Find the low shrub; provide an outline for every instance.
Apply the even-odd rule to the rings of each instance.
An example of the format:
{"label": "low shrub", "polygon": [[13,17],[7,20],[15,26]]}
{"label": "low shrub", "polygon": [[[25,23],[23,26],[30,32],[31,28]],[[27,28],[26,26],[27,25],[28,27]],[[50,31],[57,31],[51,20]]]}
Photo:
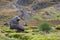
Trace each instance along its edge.
{"label": "low shrub", "polygon": [[38,27],[38,28],[40,31],[47,32],[47,33],[51,31],[49,30],[53,29],[50,27],[52,27],[50,23],[46,22],[41,23]]}

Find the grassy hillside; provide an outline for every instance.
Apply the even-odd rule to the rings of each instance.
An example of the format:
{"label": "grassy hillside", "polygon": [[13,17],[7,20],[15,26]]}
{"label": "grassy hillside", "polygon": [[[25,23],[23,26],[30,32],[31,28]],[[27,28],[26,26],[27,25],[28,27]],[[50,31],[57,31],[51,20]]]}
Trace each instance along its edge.
{"label": "grassy hillside", "polygon": [[[18,15],[19,15],[17,10],[19,9],[11,8],[10,5],[15,2],[17,1],[12,0],[14,1],[10,0],[0,0],[0,40],[60,40],[60,4],[55,4],[54,2],[54,4],[49,6],[49,5],[46,7],[45,8],[44,5],[47,6],[45,4],[41,5],[38,5],[39,8],[40,6],[41,9],[33,10],[33,14],[30,20],[26,19],[28,20],[27,23],[28,21],[28,26],[23,26],[24,22],[23,20],[20,21],[20,25],[24,27],[25,31],[24,29],[24,32],[18,32],[15,30],[10,29],[10,27],[8,26],[4,26],[5,20],[8,24],[10,20],[10,19],[15,16]],[[38,1],[42,3],[45,2],[51,3],[49,2],[53,0],[36,0],[36,2],[38,2]],[[31,6],[35,5],[36,3],[34,3],[28,6],[23,6],[22,9],[23,7],[26,8],[31,9]],[[45,32],[46,30],[50,30],[47,28],[51,27],[51,30],[49,32]],[[44,22],[48,23],[45,25]],[[31,0],[27,0],[29,1]],[[44,8],[41,8],[41,7],[42,7]],[[56,1],[55,0],[55,2],[56,2]],[[8,5],[9,5],[10,6],[8,6]],[[41,31],[41,29],[42,29],[42,30]],[[43,30],[44,30],[44,31],[43,32]],[[34,1],[35,1],[35,0],[34,0]]]}

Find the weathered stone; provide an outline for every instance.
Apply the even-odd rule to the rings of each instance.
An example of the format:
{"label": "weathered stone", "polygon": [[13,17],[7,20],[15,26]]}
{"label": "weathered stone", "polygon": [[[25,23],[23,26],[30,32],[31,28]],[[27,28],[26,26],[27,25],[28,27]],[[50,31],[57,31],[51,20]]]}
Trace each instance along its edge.
{"label": "weathered stone", "polygon": [[17,16],[13,17],[10,21],[10,29],[16,29],[18,31],[24,31],[24,27],[23,29],[19,24],[20,18],[19,16]]}

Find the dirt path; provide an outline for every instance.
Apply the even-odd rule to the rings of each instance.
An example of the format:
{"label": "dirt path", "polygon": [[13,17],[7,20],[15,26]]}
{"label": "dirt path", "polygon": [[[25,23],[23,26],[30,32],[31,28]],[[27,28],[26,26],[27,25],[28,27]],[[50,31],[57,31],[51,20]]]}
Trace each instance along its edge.
{"label": "dirt path", "polygon": [[[40,25],[38,24],[42,22],[43,21],[38,21],[34,20],[36,21],[29,21],[28,24],[30,26],[35,26]],[[54,25],[56,25],[60,24],[60,21],[56,20],[50,20],[52,21],[47,21],[50,23]],[[24,22],[22,22],[19,24],[23,25]]]}

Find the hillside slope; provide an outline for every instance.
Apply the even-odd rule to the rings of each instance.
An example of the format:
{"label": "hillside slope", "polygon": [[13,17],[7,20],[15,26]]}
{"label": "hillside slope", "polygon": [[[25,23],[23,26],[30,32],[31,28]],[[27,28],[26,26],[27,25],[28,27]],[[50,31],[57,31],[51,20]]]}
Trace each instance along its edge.
{"label": "hillside slope", "polygon": [[[38,7],[43,7],[43,8],[42,8],[38,10],[38,9],[37,10],[33,10],[33,16],[32,16],[32,20],[29,21],[28,23],[29,23],[29,25],[32,25],[32,23],[35,25],[35,24],[39,24],[38,19],[40,22],[41,20],[60,20],[60,12],[59,12],[60,10],[57,10],[57,8],[55,7],[57,5],[59,6],[58,4],[51,5],[46,7],[44,7],[41,5],[40,6],[38,5]],[[2,0],[0,1],[0,21],[3,21],[3,22],[7,20],[9,22],[9,21],[14,16],[18,15],[18,11],[17,11],[19,9],[11,8],[11,7],[9,7],[13,3],[17,1],[12,1],[12,2],[11,1]],[[41,3],[44,3],[43,5],[45,5],[46,6],[46,4],[44,3],[44,0],[40,1],[40,0],[37,1],[40,1]],[[24,7],[28,7],[30,10],[31,6],[24,6]],[[46,0],[45,2],[47,2],[50,3],[51,0],[50,1]],[[23,22],[20,23],[23,24]],[[30,21],[33,21],[33,22]],[[4,4],[2,5],[2,4]],[[6,6],[6,5],[8,5]],[[36,3],[35,4],[36,4]],[[49,5],[49,4],[48,5]],[[34,21],[35,20],[35,21]]]}

